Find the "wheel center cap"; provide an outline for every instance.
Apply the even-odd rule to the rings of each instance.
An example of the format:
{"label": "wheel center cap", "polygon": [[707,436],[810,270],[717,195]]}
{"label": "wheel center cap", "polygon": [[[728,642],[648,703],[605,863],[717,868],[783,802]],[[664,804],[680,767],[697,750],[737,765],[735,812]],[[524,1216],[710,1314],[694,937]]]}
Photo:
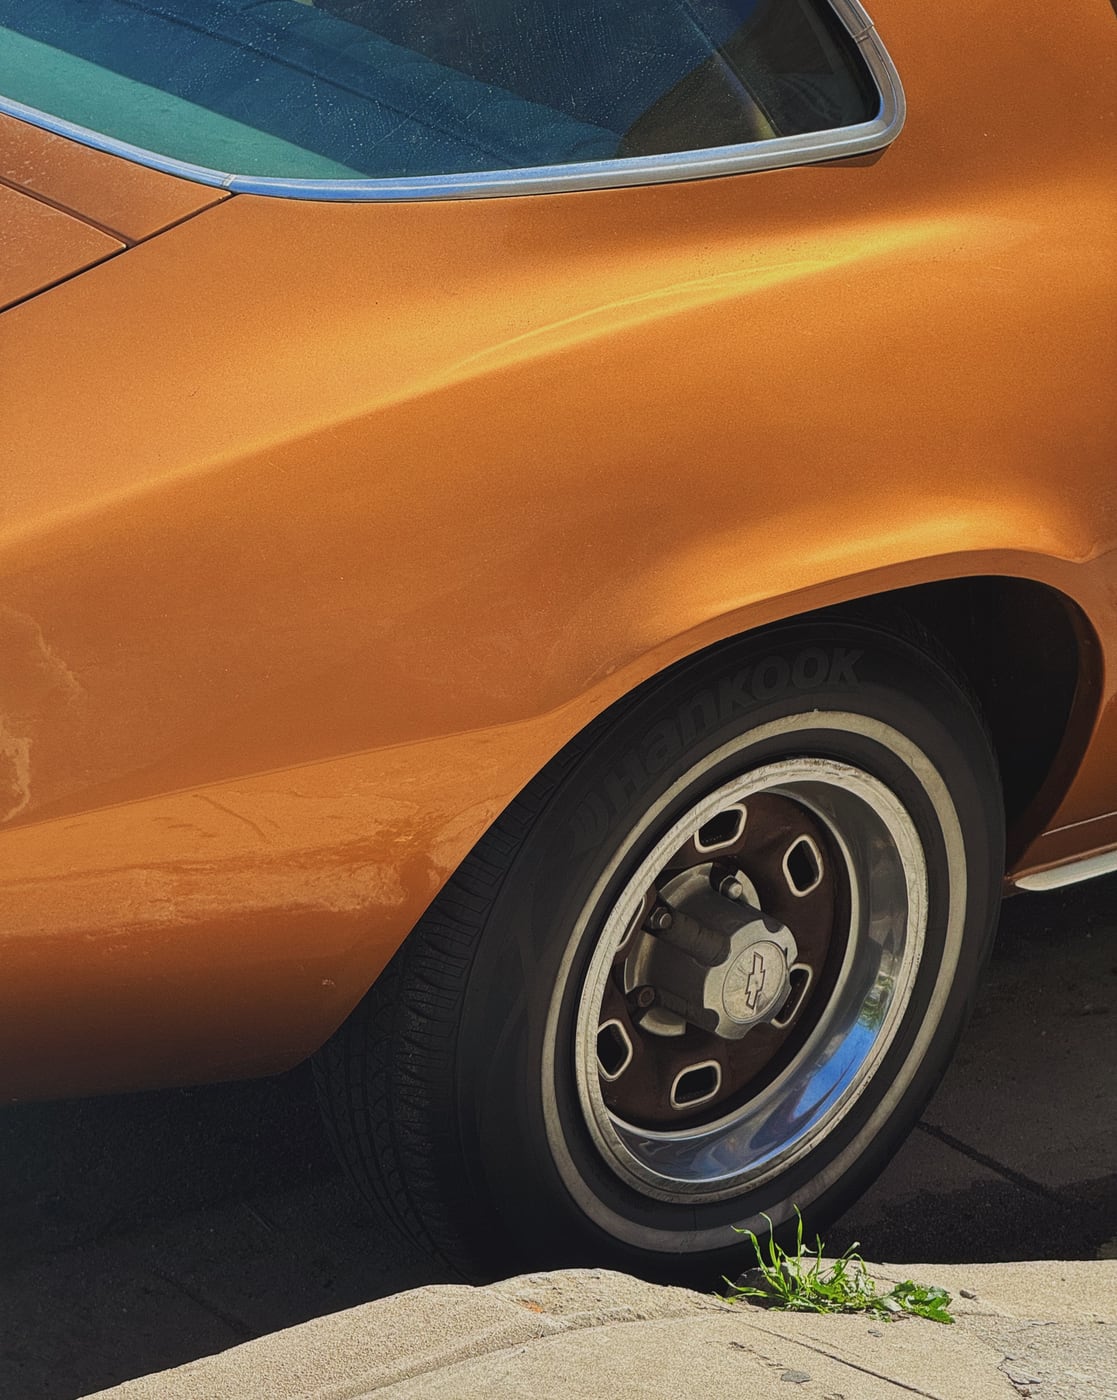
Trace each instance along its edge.
{"label": "wheel center cap", "polygon": [[722,988],[722,1001],[726,1012],[734,1020],[741,1023],[753,1023],[765,1019],[781,1005],[788,993],[788,968],[786,951],[774,941],[765,940],[750,944],[735,959],[726,971]]}
{"label": "wheel center cap", "polygon": [[752,906],[723,896],[711,887],[709,866],[690,867],[667,883],[660,892],[670,916],[660,922],[642,967],[643,979],[654,986],[662,1005],[694,1025],[730,1040],[740,1039],[755,1025],[776,1018],[791,992],[791,970],[797,959],[796,940],[789,929]]}

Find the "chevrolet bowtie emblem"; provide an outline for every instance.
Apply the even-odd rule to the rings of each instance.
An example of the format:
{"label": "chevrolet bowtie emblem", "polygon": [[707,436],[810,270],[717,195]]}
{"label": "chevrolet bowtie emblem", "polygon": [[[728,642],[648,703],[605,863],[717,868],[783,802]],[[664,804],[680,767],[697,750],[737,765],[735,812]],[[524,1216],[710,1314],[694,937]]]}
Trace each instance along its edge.
{"label": "chevrolet bowtie emblem", "polygon": [[746,1007],[750,1013],[755,1013],[759,1004],[766,978],[766,969],[765,960],[758,949],[754,954],[746,985],[745,1000]]}

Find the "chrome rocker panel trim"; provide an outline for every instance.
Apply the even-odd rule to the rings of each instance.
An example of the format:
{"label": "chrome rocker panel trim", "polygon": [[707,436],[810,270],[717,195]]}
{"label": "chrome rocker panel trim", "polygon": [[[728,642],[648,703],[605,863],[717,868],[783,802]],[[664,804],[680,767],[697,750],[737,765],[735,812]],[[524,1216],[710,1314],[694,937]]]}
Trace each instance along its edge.
{"label": "chrome rocker panel trim", "polygon": [[1041,892],[1055,890],[1117,872],[1117,848],[1109,851],[1094,854],[1084,858],[1079,858],[1030,874],[1015,878],[1013,883],[1017,889],[1029,892]]}

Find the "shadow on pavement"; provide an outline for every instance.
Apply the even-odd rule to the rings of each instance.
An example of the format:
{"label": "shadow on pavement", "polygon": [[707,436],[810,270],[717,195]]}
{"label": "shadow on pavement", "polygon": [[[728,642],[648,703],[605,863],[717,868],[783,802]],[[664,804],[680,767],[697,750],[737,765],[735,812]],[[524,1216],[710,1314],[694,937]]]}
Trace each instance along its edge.
{"label": "shadow on pavement", "polygon": [[[0,1395],[29,1400],[64,1400],[385,1294],[443,1279],[349,1195],[320,1133],[306,1069],[259,1083],[14,1108],[0,1116]],[[971,1030],[923,1123],[876,1186],[830,1234],[828,1245],[839,1249],[859,1239],[868,1258],[930,1263],[1096,1256],[1117,1233],[1117,1197],[1113,1071],[1117,1012],[1117,881],[1108,880],[1054,895],[1021,897],[1006,904],[996,955]]]}

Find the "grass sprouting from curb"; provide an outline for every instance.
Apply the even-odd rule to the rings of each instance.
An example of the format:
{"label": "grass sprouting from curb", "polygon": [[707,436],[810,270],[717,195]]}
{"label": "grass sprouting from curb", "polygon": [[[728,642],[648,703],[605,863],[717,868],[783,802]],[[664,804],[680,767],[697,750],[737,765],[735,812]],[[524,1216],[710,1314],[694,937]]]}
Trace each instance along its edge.
{"label": "grass sprouting from curb", "polygon": [[[822,1241],[816,1236],[815,1252],[804,1250],[802,1216],[796,1207],[797,1229],[794,1254],[784,1250],[770,1234],[763,1245],[752,1230],[736,1230],[750,1239],[756,1255],[757,1267],[746,1272],[743,1284],[725,1280],[731,1291],[726,1301],[746,1301],[778,1309],[819,1313],[865,1313],[884,1320],[909,1314],[949,1325],[955,1320],[948,1309],[952,1296],[940,1287],[920,1285],[907,1279],[882,1294],[868,1273],[855,1244],[834,1261],[825,1261]],[[772,1221],[764,1214],[771,1230]]]}

